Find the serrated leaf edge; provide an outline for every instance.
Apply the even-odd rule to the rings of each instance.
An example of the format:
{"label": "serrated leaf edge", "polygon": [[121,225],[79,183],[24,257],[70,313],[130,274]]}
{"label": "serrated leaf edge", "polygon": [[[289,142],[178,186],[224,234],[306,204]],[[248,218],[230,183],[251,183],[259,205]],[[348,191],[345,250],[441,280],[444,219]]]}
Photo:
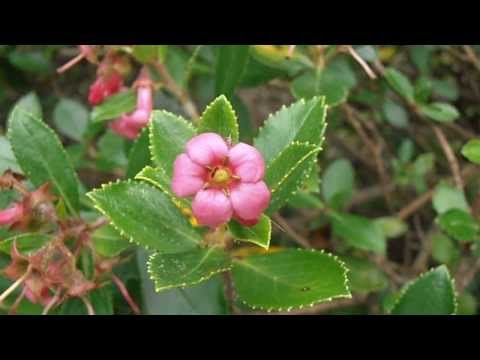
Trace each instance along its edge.
{"label": "serrated leaf edge", "polygon": [[201,125],[203,121],[204,115],[218,102],[222,100],[226,103],[230,111],[233,113],[235,122],[234,120],[235,139],[232,139],[232,142],[238,142],[239,138],[239,132],[238,117],[232,105],[225,95],[221,95],[217,96],[214,100],[207,105],[201,115],[198,122],[200,128]]}
{"label": "serrated leaf edge", "polygon": [[[411,286],[439,268],[443,266],[446,268],[445,264],[440,266],[434,267],[427,271],[421,274],[417,277],[409,281],[403,288],[390,310],[388,314],[392,314],[394,310],[408,290],[409,290]],[[457,301],[458,294],[455,288],[455,279],[451,275],[447,267],[447,272],[453,295],[454,308],[453,312],[448,315],[456,315],[458,308],[458,299]]]}
{"label": "serrated leaf edge", "polygon": [[237,241],[243,242],[252,243],[263,248],[263,249],[268,250],[270,245],[271,239],[272,229],[271,218],[266,215],[264,216],[267,216],[269,220],[268,235],[268,240],[267,244],[261,244],[260,242],[249,240],[251,239],[240,239],[235,237],[233,233],[229,230],[229,231],[233,238]]}
{"label": "serrated leaf edge", "polygon": [[297,306],[288,307],[284,308],[280,307],[271,307],[269,308],[258,305],[251,304],[239,298],[241,302],[249,307],[253,310],[257,310],[266,311],[267,313],[276,312],[289,312],[293,310],[301,309],[309,307],[313,307],[318,304],[326,302],[330,302],[336,299],[345,298],[352,298],[351,292],[349,284],[348,273],[350,271],[344,262],[335,255],[334,254],[325,252],[323,249],[319,250],[311,249],[298,249],[291,249],[302,252],[310,251],[323,254],[334,259],[341,267],[344,271],[343,273],[345,290],[349,294],[343,294],[324,299],[310,303]]}
{"label": "serrated leaf edge", "polygon": [[[121,236],[125,237],[129,242],[142,247],[146,249],[146,250],[160,252],[156,249],[154,249],[147,245],[136,241],[117,226],[113,220],[107,215],[105,211],[98,206],[97,202],[93,197],[95,192],[99,192],[119,183],[139,183],[131,179],[117,179],[116,181],[105,183],[101,185],[101,188],[94,189],[87,193],[86,192],[86,196],[93,202],[93,207],[103,215],[109,219],[111,225],[119,232]],[[142,182],[146,186],[153,188],[151,189],[160,190],[148,183]],[[173,202],[171,203],[176,206]]]}
{"label": "serrated leaf edge", "polygon": [[210,278],[215,275],[223,272],[228,271],[232,268],[232,264],[226,267],[222,267],[216,270],[210,272],[203,276],[199,279],[195,281],[189,282],[185,282],[171,285],[161,286],[157,286],[157,281],[154,277],[153,272],[151,268],[152,264],[152,260],[155,255],[159,255],[156,253],[151,255],[150,255],[147,261],[147,270],[150,279],[154,282],[155,286],[155,290],[157,293],[166,290],[174,288],[183,288],[195,285],[200,283]]}
{"label": "serrated leaf edge", "polygon": [[155,156],[154,135],[154,122],[153,120],[156,113],[163,113],[167,115],[167,116],[171,116],[182,122],[196,134],[197,130],[193,125],[193,124],[180,115],[164,110],[154,110],[151,115],[151,120],[148,127],[149,129],[149,144],[148,146],[152,162],[155,164],[157,168],[161,169],[165,174],[168,178],[168,176],[159,159]]}
{"label": "serrated leaf edge", "polygon": [[[16,112],[20,111],[34,119],[46,130],[51,134],[54,140],[60,148],[62,153],[65,157],[67,165],[70,169],[76,182],[76,191],[79,199],[80,199],[80,195],[78,187],[80,182],[70,157],[65,150],[65,149],[58,136],[53,129],[46,124],[43,120],[39,118],[34,114],[23,109],[23,108],[15,106],[10,115],[9,118],[13,118],[13,116]],[[18,164],[20,167],[28,177],[31,177],[31,172],[25,170],[18,162],[16,154],[15,146],[11,139],[10,123],[7,133],[7,138],[9,142]],[[53,179],[51,180],[59,191],[62,197],[66,203],[71,212],[75,215],[79,214],[64,194],[62,190]]]}

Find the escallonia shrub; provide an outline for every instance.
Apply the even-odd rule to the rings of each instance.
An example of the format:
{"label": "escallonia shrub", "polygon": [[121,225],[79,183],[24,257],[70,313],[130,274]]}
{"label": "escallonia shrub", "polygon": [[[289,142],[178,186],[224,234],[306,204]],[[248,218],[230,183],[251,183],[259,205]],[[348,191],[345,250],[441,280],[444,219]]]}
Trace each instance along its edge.
{"label": "escallonia shrub", "polygon": [[[477,189],[473,176],[480,158],[480,146],[469,117],[475,117],[474,97],[457,78],[479,49],[429,46],[407,47],[332,45],[240,45],[236,46],[94,45],[29,47],[0,45],[0,71],[7,65],[26,75],[40,98],[33,92],[15,100],[19,92],[13,85],[6,96],[16,101],[0,138],[0,314],[214,313],[247,313],[253,310],[316,313],[345,306],[345,311],[393,314],[451,314],[475,311],[474,276],[478,271],[479,236]],[[43,91],[53,60],[66,64],[57,69],[63,88]],[[460,150],[460,142],[448,143],[456,134],[470,141]],[[329,125],[329,146],[324,149],[327,113]],[[452,61],[456,72],[448,73]],[[54,108],[50,98],[59,98]]]}

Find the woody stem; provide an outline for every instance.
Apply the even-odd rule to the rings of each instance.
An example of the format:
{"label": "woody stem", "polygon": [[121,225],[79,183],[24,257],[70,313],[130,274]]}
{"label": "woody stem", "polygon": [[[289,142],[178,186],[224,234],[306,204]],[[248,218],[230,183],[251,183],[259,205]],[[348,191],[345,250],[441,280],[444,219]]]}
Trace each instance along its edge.
{"label": "woody stem", "polygon": [[0,295],[0,303],[2,303],[15,289],[23,283],[30,274],[31,270],[31,266],[29,266],[24,274],[18,279],[6,290]]}

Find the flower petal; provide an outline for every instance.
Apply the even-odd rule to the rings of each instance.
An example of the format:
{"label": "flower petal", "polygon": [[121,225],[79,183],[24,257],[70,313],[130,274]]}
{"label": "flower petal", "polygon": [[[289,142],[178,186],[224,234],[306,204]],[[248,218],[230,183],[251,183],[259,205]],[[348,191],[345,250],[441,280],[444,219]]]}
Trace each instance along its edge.
{"label": "flower petal", "polygon": [[207,173],[206,169],[195,163],[185,154],[181,154],[176,159],[174,163],[172,186],[172,190],[176,195],[181,197],[190,196],[201,190],[204,185]]}
{"label": "flower petal", "polygon": [[257,182],[263,178],[265,171],[265,166],[263,158],[259,151],[252,146],[244,143],[239,143],[229,150],[229,163],[231,166],[234,173],[241,178],[242,182]]}
{"label": "flower petal", "polygon": [[186,151],[191,160],[200,165],[207,166],[213,166],[223,162],[228,153],[228,146],[222,137],[214,133],[204,133],[190,139],[186,146]]}
{"label": "flower petal", "polygon": [[192,203],[192,211],[199,224],[208,226],[214,228],[229,221],[231,218],[233,212],[231,203],[227,196],[220,190],[214,189],[208,189],[206,190],[200,190],[196,195]]}
{"label": "flower petal", "polygon": [[131,140],[135,139],[138,136],[140,129],[134,126],[131,126],[131,120],[130,116],[125,114],[118,119],[114,121],[110,122],[109,126],[114,132],[123,137],[127,138]]}
{"label": "flower petal", "polygon": [[230,197],[235,216],[246,221],[253,220],[257,220],[267,208],[271,197],[269,189],[263,181],[260,181],[256,183],[240,183],[233,187],[232,186]]}
{"label": "flower petal", "polygon": [[0,226],[3,225],[9,225],[21,219],[24,213],[24,209],[21,203],[15,203],[14,205],[6,209],[2,210],[0,210]]}

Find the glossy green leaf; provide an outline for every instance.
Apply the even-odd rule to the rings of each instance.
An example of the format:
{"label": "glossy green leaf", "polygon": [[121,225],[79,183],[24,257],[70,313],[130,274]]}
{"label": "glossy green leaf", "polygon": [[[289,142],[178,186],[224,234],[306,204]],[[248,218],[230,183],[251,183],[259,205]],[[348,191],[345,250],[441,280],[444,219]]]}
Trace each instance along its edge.
{"label": "glossy green leaf", "polygon": [[378,223],[364,217],[352,214],[345,213],[331,212],[329,215],[331,219],[333,227],[333,233],[343,239],[350,245],[356,248],[371,251],[382,254],[384,254],[386,250],[386,240],[385,235]]}
{"label": "glossy green leaf", "polygon": [[265,122],[254,142],[255,147],[263,154],[267,166],[276,158],[294,141],[305,142],[321,147],[323,142],[326,125],[325,119],[326,115],[326,109],[324,97],[319,98],[315,97],[308,101],[300,100],[296,102],[288,107],[283,107],[277,112],[271,115]]}
{"label": "glossy green leaf", "polygon": [[233,220],[227,225],[233,237],[237,240],[253,243],[262,247],[268,250],[270,242],[271,234],[271,221],[269,217],[265,215],[262,215],[258,223],[251,227],[244,226]]}
{"label": "glossy green leaf", "polygon": [[404,107],[389,99],[386,99],[382,107],[383,112],[387,121],[393,126],[399,128],[407,128],[409,124],[409,118],[408,113]]}
{"label": "glossy green leaf", "polygon": [[456,120],[460,115],[457,109],[453,106],[447,103],[436,102],[426,105],[420,105],[420,112],[424,115],[438,122],[444,123],[447,122],[452,122]]}
{"label": "glossy green leaf", "polygon": [[106,185],[87,194],[94,203],[96,208],[110,219],[114,227],[124,236],[144,247],[167,253],[183,252],[195,248],[201,240],[200,236],[172,202],[168,195],[146,183],[133,181],[126,181]]}
{"label": "glossy green leaf", "polygon": [[224,95],[221,95],[208,105],[201,116],[198,126],[198,133],[212,132],[217,133],[226,139],[230,139],[234,143],[238,142],[239,136],[239,128],[236,115],[230,103]]}
{"label": "glossy green leaf", "polygon": [[218,248],[213,247],[211,248],[199,248],[186,252],[171,254],[166,254],[156,253],[151,256],[148,263],[148,271],[155,284],[155,290],[158,292],[171,288],[178,287],[184,287],[196,284],[206,280],[214,275],[227,270],[230,268],[230,257],[226,252]]}
{"label": "glossy green leaf", "polygon": [[[14,108],[16,107],[21,108],[25,111],[34,115],[35,116],[39,118],[43,118],[42,111],[42,109],[39,98],[35,92],[31,92],[23,96],[18,100],[17,101]],[[9,116],[9,118],[11,114],[10,112]],[[13,107],[12,110],[13,112]]]}
{"label": "glossy green leaf", "polygon": [[149,127],[143,129],[140,135],[136,140],[132,146],[129,152],[128,158],[128,162],[126,174],[127,178],[132,178],[138,173],[146,166],[151,164],[149,144]]}
{"label": "glossy green leaf", "polygon": [[0,251],[1,251],[9,255],[11,254],[12,246],[15,241],[17,249],[21,254],[27,255],[34,252],[38,250],[46,244],[52,237],[47,235],[36,233],[22,233],[5,239],[0,242]]}
{"label": "glossy green leaf", "polygon": [[79,183],[75,172],[69,158],[65,151],[56,134],[45,124],[41,120],[19,108],[15,108],[12,113],[9,122],[8,136],[14,153],[19,164],[24,172],[33,184],[38,187],[42,185],[46,182],[50,182],[54,191],[63,198],[69,211],[75,213],[79,206],[79,194],[78,189]]}
{"label": "glossy green leaf", "polygon": [[0,175],[4,173],[8,169],[21,174],[21,169],[16,160],[10,145],[10,143],[6,137],[0,135]]}
{"label": "glossy green leaf", "polygon": [[409,79],[404,75],[400,72],[393,68],[388,68],[385,72],[385,77],[390,86],[403,97],[410,102],[414,102],[414,88]]}
{"label": "glossy green leaf", "polygon": [[88,112],[84,105],[75,100],[64,98],[62,98],[55,107],[53,114],[54,123],[59,132],[72,139],[77,141],[81,141],[86,130],[89,116]]}
{"label": "glossy green leaf", "polygon": [[265,181],[271,192],[271,199],[269,207],[265,213],[272,214],[286,203],[291,197],[301,186],[305,181],[307,175],[311,173],[311,168],[315,163],[316,156],[321,149],[315,146],[302,143],[292,143],[274,160],[270,163],[266,170]]}
{"label": "glossy green leaf", "polygon": [[181,117],[163,110],[161,111],[153,111],[152,120],[150,126],[150,146],[152,161],[168,175],[169,179],[172,175],[174,162],[177,156],[185,151],[185,145],[195,134],[195,130],[191,124]]}
{"label": "glossy green leaf", "polygon": [[439,215],[451,209],[456,208],[468,212],[470,211],[469,206],[466,200],[465,195],[461,190],[445,184],[441,184],[436,187],[432,200],[434,208]]}
{"label": "glossy green leaf", "polygon": [[434,260],[440,263],[446,264],[450,264],[457,260],[460,256],[460,252],[458,248],[454,242],[450,238],[445,235],[441,233],[437,233],[432,235],[430,239],[432,244],[432,256]]}
{"label": "glossy green leaf", "polygon": [[418,278],[407,286],[393,308],[392,314],[397,315],[446,315],[455,314],[456,310],[456,303],[454,285],[446,266],[442,265],[423,274]]}
{"label": "glossy green leaf", "polygon": [[308,99],[317,96],[325,96],[325,103],[330,106],[334,106],[338,105],[346,100],[349,92],[349,89],[342,84],[334,79],[329,79],[323,76],[323,71],[319,70],[312,70],[306,72],[298,77],[292,82],[291,87],[292,93],[297,100],[303,98]]}
{"label": "glossy green leaf", "polygon": [[91,120],[93,123],[111,120],[115,119],[125,113],[128,113],[134,110],[136,103],[137,96],[135,90],[130,90],[119,93],[107,98],[104,102],[94,107],[90,115]]}
{"label": "glossy green leaf", "polygon": [[93,245],[96,252],[105,257],[113,257],[118,256],[122,252],[128,248],[131,247],[131,243],[125,238],[121,236],[119,232],[111,225],[107,225],[100,228],[94,231],[91,236]]}
{"label": "glossy green leaf", "polygon": [[468,160],[476,164],[480,164],[480,140],[478,139],[471,139],[463,146],[461,151],[462,155],[466,157]]}
{"label": "glossy green leaf", "polygon": [[232,96],[236,86],[239,82],[243,74],[249,59],[249,45],[223,45],[218,48],[218,52],[215,73],[215,87],[216,95],[220,95],[223,94],[229,98]]}
{"label": "glossy green leaf", "polygon": [[223,315],[228,313],[224,294],[224,281],[220,275],[216,275],[207,280],[192,286],[185,288],[173,288],[156,293],[154,282],[150,279],[150,275],[147,270],[147,264],[148,258],[145,249],[137,248],[137,259],[138,267],[140,271],[142,296],[143,301],[142,314],[149,315]]}
{"label": "glossy green leaf", "polygon": [[126,152],[126,146],[127,140],[124,138],[119,136],[111,130],[109,128],[99,139],[97,143],[98,153],[96,161],[96,165],[99,170],[108,172],[112,172],[119,169],[123,170],[128,163],[128,160]]}
{"label": "glossy green leaf", "polygon": [[375,265],[369,261],[364,259],[356,258],[349,256],[342,256],[341,259],[349,270],[348,275],[350,289],[352,292],[367,293],[380,291],[386,288],[389,285],[388,276]]}
{"label": "glossy green leaf", "polygon": [[476,315],[477,313],[477,309],[478,303],[476,297],[472,295],[472,294],[468,292],[465,292],[459,296],[458,301],[458,307],[457,314],[460,315]]}
{"label": "glossy green leaf", "polygon": [[477,222],[473,218],[470,214],[462,210],[455,208],[453,208],[441,214],[438,219],[439,224],[441,229],[445,231],[449,235],[459,241],[472,241],[476,239],[478,234],[479,226]]}
{"label": "glossy green leaf", "polygon": [[27,52],[21,51],[14,51],[8,54],[8,59],[11,64],[17,68],[28,73],[45,75],[51,72],[53,68],[50,60],[46,57],[44,53],[40,51],[31,51]]}
{"label": "glossy green leaf", "polygon": [[337,159],[328,166],[325,170],[321,184],[322,188],[322,194],[325,201],[331,206],[336,209],[341,209],[348,203],[353,195],[354,179],[354,170],[350,161],[346,159]]}
{"label": "glossy green leaf", "polygon": [[343,297],[350,297],[350,292],[348,288],[347,271],[346,267],[332,255],[318,251],[298,250],[291,249],[267,254],[249,256],[243,259],[234,261],[233,270],[233,277],[238,296],[245,303],[254,308],[270,310],[287,310],[310,305]]}

